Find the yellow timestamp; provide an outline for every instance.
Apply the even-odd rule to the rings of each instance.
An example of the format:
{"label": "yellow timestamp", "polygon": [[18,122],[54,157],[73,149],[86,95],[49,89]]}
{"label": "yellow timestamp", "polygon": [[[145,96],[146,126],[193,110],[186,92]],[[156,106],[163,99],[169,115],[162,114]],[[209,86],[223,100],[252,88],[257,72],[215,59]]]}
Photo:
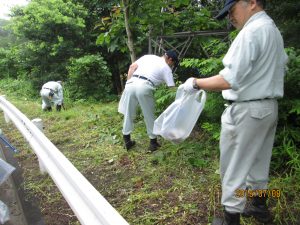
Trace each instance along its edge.
{"label": "yellow timestamp", "polygon": [[237,189],[235,192],[235,197],[240,198],[245,198],[243,197],[249,198],[258,197],[279,198],[280,198],[281,194],[281,191],[278,189],[258,189],[254,190],[248,189]]}

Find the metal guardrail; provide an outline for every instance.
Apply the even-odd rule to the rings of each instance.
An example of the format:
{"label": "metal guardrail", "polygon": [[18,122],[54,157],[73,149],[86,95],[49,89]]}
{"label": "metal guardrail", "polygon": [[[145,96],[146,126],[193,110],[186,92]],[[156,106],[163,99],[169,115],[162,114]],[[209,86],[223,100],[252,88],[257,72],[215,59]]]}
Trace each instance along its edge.
{"label": "metal guardrail", "polygon": [[90,183],[56,147],[43,133],[43,132],[3,96],[0,96],[0,107],[3,111],[6,122],[12,121],[28,142],[34,151],[43,167],[52,178],[55,183],[68,203],[79,220],[84,225],[129,225],[126,221]]}

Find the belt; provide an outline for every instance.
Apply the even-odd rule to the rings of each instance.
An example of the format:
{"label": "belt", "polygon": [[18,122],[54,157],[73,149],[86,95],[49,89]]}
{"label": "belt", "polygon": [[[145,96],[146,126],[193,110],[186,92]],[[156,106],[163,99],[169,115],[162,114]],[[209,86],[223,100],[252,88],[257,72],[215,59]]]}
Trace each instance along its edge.
{"label": "belt", "polygon": [[43,89],[47,89],[53,92],[54,92],[54,90],[49,88],[44,87]]}
{"label": "belt", "polygon": [[245,102],[256,101],[265,100],[269,100],[273,98],[265,98],[263,99],[254,99],[242,101],[238,101],[228,100],[226,101],[230,104],[237,102],[237,103],[240,102]]}
{"label": "belt", "polygon": [[150,79],[140,75],[133,75],[133,77],[137,77],[137,78],[149,81],[154,87],[155,85],[154,84]]}

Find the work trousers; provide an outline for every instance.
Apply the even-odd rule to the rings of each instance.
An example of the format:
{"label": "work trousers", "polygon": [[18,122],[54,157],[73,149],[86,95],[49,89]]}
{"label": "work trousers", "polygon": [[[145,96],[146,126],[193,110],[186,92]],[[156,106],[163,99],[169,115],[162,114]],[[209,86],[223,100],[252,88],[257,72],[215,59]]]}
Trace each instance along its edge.
{"label": "work trousers", "polygon": [[50,90],[48,89],[42,89],[40,92],[40,94],[42,98],[42,108],[44,111],[47,107],[51,107],[51,100],[49,96]]}
{"label": "work trousers", "polygon": [[221,118],[222,127],[220,141],[220,167],[222,187],[222,197],[221,201],[223,206],[225,206],[226,211],[241,213],[245,207],[246,199],[246,194],[243,196],[239,195],[248,187],[253,190],[263,189],[267,189],[269,174],[269,170],[277,122],[278,116],[278,105],[277,100],[273,99],[260,100],[243,102],[237,102],[233,103],[226,108]]}
{"label": "work trousers", "polygon": [[147,130],[148,137],[152,139],[157,137],[153,133],[153,129],[155,118],[154,109],[155,111],[155,104],[154,100],[153,93],[155,89],[152,84],[148,81],[134,77],[127,81],[127,82],[119,103],[119,107],[118,111],[124,115],[124,119],[122,132],[125,136],[129,134],[133,131],[134,125],[134,121],[138,104],[139,104],[142,110],[143,115]]}

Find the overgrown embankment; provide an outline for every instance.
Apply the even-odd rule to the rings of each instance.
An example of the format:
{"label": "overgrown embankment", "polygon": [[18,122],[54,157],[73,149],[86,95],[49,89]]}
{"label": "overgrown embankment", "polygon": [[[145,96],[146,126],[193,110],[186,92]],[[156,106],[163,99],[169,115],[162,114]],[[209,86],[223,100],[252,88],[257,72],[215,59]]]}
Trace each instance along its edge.
{"label": "overgrown embankment", "polygon": [[[218,143],[207,130],[197,126],[189,139],[178,145],[160,139],[162,146],[156,153],[147,154],[148,141],[143,120],[139,114],[137,118],[135,131],[132,136],[137,141],[137,145],[133,150],[128,152],[123,149],[121,136],[122,118],[117,112],[117,102],[105,103],[89,103],[79,102],[66,104],[66,110],[59,113],[55,112],[42,113],[39,99],[30,101],[24,97],[15,98],[9,94],[7,98],[30,119],[41,118],[44,124],[44,133],[94,186],[120,213],[130,224],[150,225],[155,224],[170,224],[174,225],[191,224],[207,224],[211,222],[214,215],[220,215],[222,210],[220,203],[220,181],[217,173],[219,156]],[[24,171],[24,187],[29,198],[34,195],[38,200],[47,225],[79,224],[73,213],[48,175],[40,175],[37,159],[24,139],[12,124],[6,124],[2,118],[0,125],[7,137],[20,152],[15,155]],[[271,169],[271,178],[270,189],[277,188],[282,192],[279,199],[271,198],[269,202],[272,212],[275,216],[275,224],[299,224],[299,200],[298,191],[299,181],[282,174],[278,173]],[[257,223],[250,219],[243,219],[242,224],[249,225]]]}

